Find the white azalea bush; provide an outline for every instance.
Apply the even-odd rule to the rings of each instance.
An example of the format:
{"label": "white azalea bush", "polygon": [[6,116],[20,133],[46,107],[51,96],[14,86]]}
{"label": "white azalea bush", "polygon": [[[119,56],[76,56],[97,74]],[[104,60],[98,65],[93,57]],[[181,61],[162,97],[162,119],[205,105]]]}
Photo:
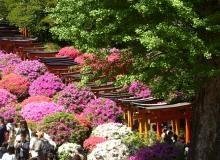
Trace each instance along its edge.
{"label": "white azalea bush", "polygon": [[129,156],[129,152],[130,153],[128,148],[122,141],[118,139],[119,140],[109,140],[105,142],[98,144],[96,148],[87,156],[87,160],[127,160]]}
{"label": "white azalea bush", "polygon": [[59,147],[58,150],[58,154],[59,160],[67,160],[65,159],[76,157],[74,156],[79,155],[83,160],[82,150],[83,150],[81,146],[77,144],[73,143],[65,143]]}
{"label": "white azalea bush", "polygon": [[127,127],[127,126],[120,123],[105,123],[107,124],[103,124],[96,127],[92,132],[92,136],[101,137],[105,138],[109,140],[117,139],[121,139],[126,137],[132,134],[132,133],[131,129]]}

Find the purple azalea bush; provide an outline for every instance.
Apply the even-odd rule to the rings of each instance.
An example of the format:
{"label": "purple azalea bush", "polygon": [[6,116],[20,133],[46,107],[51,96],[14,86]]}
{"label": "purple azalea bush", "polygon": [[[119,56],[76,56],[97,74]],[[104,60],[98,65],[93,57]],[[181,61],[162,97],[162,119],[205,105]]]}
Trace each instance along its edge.
{"label": "purple azalea bush", "polygon": [[5,105],[7,106],[0,107],[0,114],[5,120],[13,118],[14,121],[16,121],[16,117],[18,114],[18,113],[15,106],[13,105]]}
{"label": "purple azalea bush", "polygon": [[18,64],[15,68],[14,73],[19,74],[28,78],[30,81],[34,81],[36,79],[40,76],[44,74],[47,70],[46,66],[42,63],[40,63],[40,62],[36,60],[31,60],[33,61],[24,61]]}
{"label": "purple azalea bush", "polygon": [[26,120],[32,121],[35,122],[39,122],[46,116],[57,112],[61,112],[65,110],[64,109],[63,107],[56,104],[52,102],[41,102],[39,103],[30,103],[21,108],[21,113],[22,117]]}
{"label": "purple azalea bush", "polygon": [[64,88],[64,85],[62,81],[59,77],[54,75],[54,74],[49,73],[45,73],[45,74],[39,77],[31,84],[29,89],[29,93],[31,96],[40,95],[51,97]]}
{"label": "purple azalea bush", "polygon": [[140,97],[146,97],[146,98],[150,96],[151,94],[151,90],[141,82],[137,81],[133,81],[128,89],[129,94],[130,93],[133,93],[135,96]]}
{"label": "purple azalea bush", "polygon": [[2,51],[0,51],[0,72],[1,70],[4,74],[8,74],[12,72],[17,64],[21,63],[22,61],[18,56],[12,53],[8,54]]}
{"label": "purple azalea bush", "polygon": [[96,98],[98,99],[91,100],[91,102],[87,104],[85,109],[83,113],[84,115],[88,117],[94,126],[95,126],[106,123],[113,122],[120,122],[122,117],[122,115],[123,113],[121,108],[117,106],[115,102],[109,99],[105,98]]}
{"label": "purple azalea bush", "polygon": [[7,106],[5,105],[10,105],[16,103],[16,96],[12,94],[8,91],[4,89],[0,89],[0,108]]}
{"label": "purple azalea bush", "polygon": [[149,147],[143,148],[138,151],[136,155],[132,156],[131,156],[129,160],[176,160],[181,154],[181,152],[173,145],[158,143],[157,143],[154,145]]}
{"label": "purple azalea bush", "polygon": [[71,113],[81,113],[85,107],[91,100],[95,98],[95,96],[89,89],[85,88],[77,88],[74,84],[70,84],[67,86],[60,92],[58,94],[55,98],[58,104],[64,106],[67,111]]}

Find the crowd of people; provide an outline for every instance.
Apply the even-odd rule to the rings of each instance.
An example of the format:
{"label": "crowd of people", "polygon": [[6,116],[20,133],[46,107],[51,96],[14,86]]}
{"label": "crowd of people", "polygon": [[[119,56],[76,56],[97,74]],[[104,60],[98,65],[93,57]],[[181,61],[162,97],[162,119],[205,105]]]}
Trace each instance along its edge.
{"label": "crowd of people", "polygon": [[21,120],[19,124],[19,126],[17,126],[13,123],[13,119],[10,119],[5,122],[4,118],[0,116],[0,160],[51,160],[55,159],[55,147],[53,143],[48,139],[47,139],[42,131],[35,131],[28,129],[28,126],[26,121],[25,120]]}

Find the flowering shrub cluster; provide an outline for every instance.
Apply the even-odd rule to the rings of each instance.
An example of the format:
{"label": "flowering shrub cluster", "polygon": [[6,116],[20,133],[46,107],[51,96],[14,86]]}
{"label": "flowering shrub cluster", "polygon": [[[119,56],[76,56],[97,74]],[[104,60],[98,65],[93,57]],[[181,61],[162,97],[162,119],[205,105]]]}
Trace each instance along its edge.
{"label": "flowering shrub cluster", "polygon": [[119,61],[121,57],[120,58],[120,53],[111,53],[111,54],[107,56],[107,60],[109,63],[118,62]]}
{"label": "flowering shrub cluster", "polygon": [[130,86],[128,90],[129,93],[133,93],[135,96],[140,97],[149,97],[151,94],[151,90],[147,87],[141,82],[135,81],[133,81]]}
{"label": "flowering shrub cluster", "polygon": [[25,77],[18,75],[14,74],[10,74],[3,77],[3,78],[0,82],[0,88],[3,88],[7,90],[13,94],[17,96],[17,98],[22,98],[28,95],[28,89],[30,84],[29,83],[28,79],[25,78]]}
{"label": "flowering shrub cluster", "polygon": [[125,125],[118,123],[105,123],[107,124],[103,124],[96,127],[92,132],[92,136],[102,137],[107,139],[109,140],[116,139],[120,139],[124,138],[128,136],[132,133],[131,129],[129,128]]}
{"label": "flowering shrub cluster", "polygon": [[58,55],[57,53],[56,57],[70,57],[74,59],[80,54],[80,51],[72,47],[65,47],[61,49],[60,48]]}
{"label": "flowering shrub cluster", "polygon": [[127,160],[129,155],[129,150],[125,144],[123,144],[121,140],[111,140],[104,142],[96,145],[98,146],[88,155],[87,159],[90,160],[100,159],[107,160]]}
{"label": "flowering shrub cluster", "polygon": [[179,157],[181,153],[175,146],[167,144],[156,143],[155,145],[148,147],[140,149],[137,153],[137,154],[131,157],[130,160],[175,160]]}
{"label": "flowering shrub cluster", "polygon": [[74,61],[80,64],[84,64],[86,60],[87,61],[89,61],[87,60],[92,61],[96,58],[94,54],[90,53],[85,53],[83,54],[82,54],[77,57],[76,57]]}
{"label": "flowering shrub cluster", "polygon": [[12,95],[11,93],[4,89],[0,89],[0,108],[1,108],[7,105],[11,105],[15,103],[16,103],[16,96]]}
{"label": "flowering shrub cluster", "polygon": [[90,121],[82,114],[74,114],[76,119],[78,120],[80,124],[85,126],[89,128],[92,128],[92,125]]}
{"label": "flowering shrub cluster", "polygon": [[26,77],[31,81],[33,81],[45,73],[47,69],[45,65],[36,60],[32,60],[34,61],[24,61],[18,64],[15,69],[14,72],[14,73],[22,75]]}
{"label": "flowering shrub cluster", "polygon": [[80,144],[89,136],[90,130],[89,128],[85,126],[80,124],[80,123],[74,116],[74,115],[67,113],[63,112],[61,113],[57,113],[50,115],[45,118],[43,122],[44,122],[43,130],[51,136],[52,140],[56,142],[59,146],[60,145],[66,142],[74,143],[78,143]]}
{"label": "flowering shrub cluster", "polygon": [[16,118],[17,114],[18,114],[15,106],[13,105],[5,105],[7,106],[0,107],[0,114],[5,120],[13,118],[15,122]]}
{"label": "flowering shrub cluster", "polygon": [[8,54],[7,54],[2,51],[0,53],[1,53],[0,56],[0,71],[2,71],[4,76],[5,75],[6,75],[12,72],[17,64],[21,63],[22,61],[18,56],[12,53]]}
{"label": "flowering shrub cluster", "polygon": [[120,107],[117,106],[115,102],[109,99],[103,98],[96,98],[98,99],[91,100],[91,102],[87,104],[86,108],[85,109],[83,114],[88,117],[94,126],[110,122],[119,122],[122,118],[122,113],[123,113]]}
{"label": "flowering shrub cluster", "polygon": [[57,103],[60,105],[64,106],[67,111],[71,113],[81,113],[85,107],[91,100],[95,98],[94,94],[92,92],[85,88],[77,88],[74,84],[70,84],[64,88],[61,92],[59,92],[55,99],[56,99]]}
{"label": "flowering shrub cluster", "polygon": [[36,103],[30,103],[21,108],[21,114],[25,120],[27,120],[35,122],[39,122],[46,116],[57,112],[61,112],[65,110],[64,109],[63,107],[58,105],[54,103],[44,102],[40,102]]}
{"label": "flowering shrub cluster", "polygon": [[44,96],[32,96],[24,100],[21,104],[22,107],[30,103],[36,102],[34,103],[45,102],[52,102],[52,99],[48,97]]}
{"label": "flowering shrub cluster", "polygon": [[96,146],[98,144],[102,143],[106,141],[106,139],[101,137],[90,137],[84,141],[83,146],[84,148],[90,152],[92,152],[92,151]]}
{"label": "flowering shrub cluster", "polygon": [[65,143],[61,145],[58,149],[58,154],[59,160],[65,160],[70,159],[77,155],[78,155],[83,159],[84,159],[82,153],[81,153],[83,149],[82,148],[81,146],[75,143]]}
{"label": "flowering shrub cluster", "polygon": [[61,79],[53,74],[49,73],[47,73],[39,77],[34,81],[33,82],[30,86],[29,90],[29,94],[32,96],[37,95],[42,95],[46,96],[51,97],[64,88],[64,84],[63,84]]}

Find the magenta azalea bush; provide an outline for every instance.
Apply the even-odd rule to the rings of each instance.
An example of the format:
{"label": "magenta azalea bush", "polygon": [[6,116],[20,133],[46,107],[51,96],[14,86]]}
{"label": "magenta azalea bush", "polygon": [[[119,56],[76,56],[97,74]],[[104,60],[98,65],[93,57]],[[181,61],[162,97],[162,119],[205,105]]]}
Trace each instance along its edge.
{"label": "magenta azalea bush", "polygon": [[40,95],[51,97],[64,88],[64,85],[62,81],[59,77],[54,75],[55,74],[47,73],[46,74],[39,77],[31,84],[29,89],[29,93],[31,96]]}
{"label": "magenta azalea bush", "polygon": [[3,77],[3,78],[0,82],[0,88],[3,88],[7,90],[11,93],[17,96],[18,100],[20,98],[26,97],[28,94],[29,84],[30,86],[28,79],[27,79],[24,77],[20,75],[14,74],[10,74],[8,75]]}
{"label": "magenta azalea bush", "polygon": [[179,149],[175,148],[175,146],[167,144],[157,143],[154,145],[149,147],[143,148],[138,151],[136,155],[132,156],[131,156],[129,160],[177,160],[181,155],[181,151],[180,153]]}
{"label": "magenta azalea bush", "polygon": [[74,115],[69,113],[61,112],[62,113],[57,113],[47,116],[43,121],[43,125],[44,123],[42,130],[44,131],[51,136],[52,140],[55,141],[58,146],[61,145],[66,142],[71,143],[76,143],[80,144],[88,137],[90,133],[90,129],[87,127],[81,124],[80,123],[74,116]]}
{"label": "magenta azalea bush", "polygon": [[65,110],[64,109],[63,107],[58,105],[54,103],[48,102],[41,102],[37,103],[30,103],[21,108],[21,113],[22,117],[26,120],[27,120],[35,122],[39,122],[46,116],[57,112],[61,112]]}
{"label": "magenta azalea bush", "polygon": [[140,97],[149,97],[151,94],[151,90],[147,87],[141,82],[137,81],[133,81],[130,86],[128,90],[129,93],[133,93],[135,96]]}
{"label": "magenta azalea bush", "polygon": [[92,136],[93,137],[90,137],[84,141],[83,146],[84,148],[90,152],[92,152],[92,151],[96,146],[96,145],[104,142],[107,140],[105,138]]}
{"label": "magenta azalea bush", "polygon": [[16,116],[17,118],[18,113],[15,106],[13,105],[7,105],[3,107],[0,107],[0,114],[5,120],[13,118],[11,119],[15,119],[13,120],[16,121]]}
{"label": "magenta azalea bush", "polygon": [[4,89],[0,89],[0,108],[1,108],[7,105],[11,105],[15,103],[16,103],[16,96],[12,94],[8,91]]}
{"label": "magenta azalea bush", "polygon": [[115,102],[109,99],[103,98],[96,98],[98,99],[91,100],[91,102],[87,104],[85,109],[83,113],[86,117],[87,116],[94,126],[95,126],[106,123],[113,122],[120,122],[122,118],[122,113],[123,113],[120,107],[117,106]]}
{"label": "magenta azalea bush", "polygon": [[38,62],[40,61],[34,60],[32,61],[24,61],[18,64],[15,69],[14,72],[14,73],[27,77],[30,81],[34,81],[36,79],[40,76],[44,74],[47,70],[46,66],[42,63]]}
{"label": "magenta azalea bush", "polygon": [[80,51],[72,47],[65,47],[61,49],[60,48],[58,55],[57,53],[56,57],[72,57],[70,58],[75,59],[80,53]]}
{"label": "magenta azalea bush", "polygon": [[55,99],[59,105],[60,105],[64,106],[67,111],[71,113],[81,113],[85,107],[91,100],[95,98],[95,95],[89,90],[85,88],[77,88],[74,84],[70,84],[64,88],[61,92],[59,92]]}

